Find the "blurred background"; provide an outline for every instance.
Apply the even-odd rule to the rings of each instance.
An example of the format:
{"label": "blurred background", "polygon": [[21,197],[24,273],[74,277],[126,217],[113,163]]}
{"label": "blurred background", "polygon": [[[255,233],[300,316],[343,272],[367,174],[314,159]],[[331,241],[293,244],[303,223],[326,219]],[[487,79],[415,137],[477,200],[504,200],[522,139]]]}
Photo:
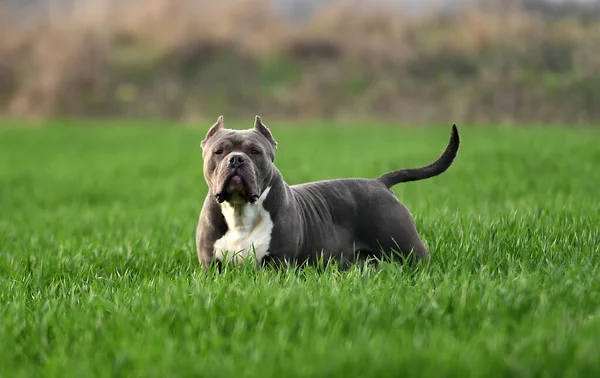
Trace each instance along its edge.
{"label": "blurred background", "polygon": [[500,0],[209,0],[4,0],[0,2],[0,112],[3,117],[30,119],[67,118],[152,118],[191,122],[207,119],[213,121],[219,113],[231,118],[253,117],[257,113],[270,119],[379,119],[408,124],[495,123],[590,125],[600,122],[600,1]]}

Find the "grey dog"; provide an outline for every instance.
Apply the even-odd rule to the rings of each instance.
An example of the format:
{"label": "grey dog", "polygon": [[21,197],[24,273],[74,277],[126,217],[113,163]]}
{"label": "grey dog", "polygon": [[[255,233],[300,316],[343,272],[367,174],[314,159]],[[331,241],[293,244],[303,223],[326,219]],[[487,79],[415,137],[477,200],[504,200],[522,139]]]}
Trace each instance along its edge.
{"label": "grey dog", "polygon": [[196,242],[199,261],[205,269],[212,263],[232,262],[240,264],[250,261],[262,264],[268,262],[283,263],[287,265],[310,264],[325,261],[345,262],[350,264],[372,258],[379,260],[394,256],[415,261],[429,258],[429,253],[419,236],[411,213],[397,198],[390,188],[398,183],[420,180],[439,175],[449,168],[457,155],[460,142],[457,127],[453,125],[448,146],[435,162],[424,167],[392,171],[373,179],[361,178],[332,179],[289,186],[274,163],[277,142],[260,117],[256,116],[253,128],[244,130],[226,129],[221,115],[200,143],[203,155],[203,174],[209,189],[200,213],[196,234]]}

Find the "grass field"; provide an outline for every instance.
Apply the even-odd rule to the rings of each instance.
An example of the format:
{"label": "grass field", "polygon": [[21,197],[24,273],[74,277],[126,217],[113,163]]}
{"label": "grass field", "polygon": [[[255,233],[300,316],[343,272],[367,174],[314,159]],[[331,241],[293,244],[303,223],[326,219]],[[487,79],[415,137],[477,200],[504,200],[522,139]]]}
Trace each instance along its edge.
{"label": "grass field", "polygon": [[[284,377],[519,376],[570,377],[600,374],[600,258],[598,254],[600,218],[600,131],[534,127],[517,129],[459,127],[463,143],[455,164],[444,175],[424,181],[398,185],[393,189],[413,214],[432,255],[431,267],[414,270],[385,264],[380,271],[358,268],[345,272],[310,270],[281,272],[244,270],[205,274],[198,266],[194,244],[195,223],[206,191],[202,175],[199,143],[207,129],[129,125],[80,127],[62,124],[34,130],[13,125],[0,131],[0,377],[168,376],[237,377]],[[280,145],[276,161],[288,183],[348,176],[373,177],[393,168],[424,165],[437,158],[447,143],[451,125],[427,129],[406,129],[356,125],[345,129],[308,125],[293,128],[277,127],[266,120]]]}

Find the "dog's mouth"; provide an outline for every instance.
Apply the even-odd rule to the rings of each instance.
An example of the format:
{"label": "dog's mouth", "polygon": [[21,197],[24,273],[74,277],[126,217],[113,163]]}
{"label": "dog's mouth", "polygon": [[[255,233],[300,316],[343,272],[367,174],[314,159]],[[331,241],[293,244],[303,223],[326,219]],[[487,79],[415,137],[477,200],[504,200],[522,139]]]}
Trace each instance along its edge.
{"label": "dog's mouth", "polygon": [[220,204],[226,201],[230,201],[233,199],[245,202],[255,203],[259,198],[259,194],[249,185],[247,180],[238,172],[233,171],[222,183],[216,192],[215,197]]}

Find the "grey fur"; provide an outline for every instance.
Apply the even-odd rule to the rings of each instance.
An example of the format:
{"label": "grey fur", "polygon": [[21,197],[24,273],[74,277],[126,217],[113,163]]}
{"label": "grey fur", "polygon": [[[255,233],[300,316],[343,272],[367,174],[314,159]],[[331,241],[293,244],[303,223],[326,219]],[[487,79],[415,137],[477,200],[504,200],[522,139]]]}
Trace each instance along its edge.
{"label": "grey fur", "polygon": [[[211,128],[202,142],[205,178],[209,188],[200,215],[196,235],[196,241],[199,260],[203,267],[208,267],[213,260],[214,244],[228,230],[219,202],[227,200],[227,194],[221,194],[223,178],[231,175],[231,170],[226,163],[228,158],[234,154],[241,154],[249,160],[245,170],[237,172],[242,178],[245,189],[241,194],[244,201],[252,202],[269,186],[270,191],[263,205],[273,221],[269,252],[269,261],[297,264],[305,263],[314,264],[320,259],[351,263],[371,257],[382,259],[399,252],[403,258],[411,256],[411,261],[429,258],[429,253],[419,236],[412,216],[407,208],[399,201],[390,188],[398,183],[424,179],[441,174],[450,167],[458,152],[460,141],[457,127],[453,125],[449,143],[442,155],[433,163],[425,167],[392,171],[373,179],[363,178],[334,179],[288,186],[274,163],[276,143],[270,131],[257,115],[254,128],[247,130],[230,130],[224,128],[222,116]],[[253,148],[261,152],[257,155],[252,153]],[[221,155],[213,154],[221,149]]]}

